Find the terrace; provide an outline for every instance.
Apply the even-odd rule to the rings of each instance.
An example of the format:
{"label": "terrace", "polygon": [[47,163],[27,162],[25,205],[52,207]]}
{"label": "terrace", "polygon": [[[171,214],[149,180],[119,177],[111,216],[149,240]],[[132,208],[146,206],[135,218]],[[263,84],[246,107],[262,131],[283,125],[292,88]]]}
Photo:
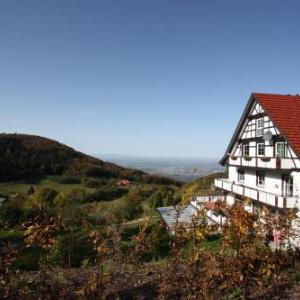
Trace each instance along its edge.
{"label": "terrace", "polygon": [[268,192],[250,187],[230,181],[227,179],[217,178],[219,179],[215,179],[215,185],[216,187],[229,192],[258,201],[271,206],[281,208],[292,208],[296,207],[297,203],[297,199],[295,197],[282,195]]}

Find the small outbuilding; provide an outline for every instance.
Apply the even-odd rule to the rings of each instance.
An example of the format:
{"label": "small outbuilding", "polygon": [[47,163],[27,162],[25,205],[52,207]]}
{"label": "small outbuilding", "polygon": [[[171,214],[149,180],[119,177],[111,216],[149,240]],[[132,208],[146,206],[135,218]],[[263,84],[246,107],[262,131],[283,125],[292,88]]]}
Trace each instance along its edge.
{"label": "small outbuilding", "polygon": [[130,181],[126,179],[121,179],[123,180],[119,180],[117,183],[118,186],[128,186],[130,183]]}

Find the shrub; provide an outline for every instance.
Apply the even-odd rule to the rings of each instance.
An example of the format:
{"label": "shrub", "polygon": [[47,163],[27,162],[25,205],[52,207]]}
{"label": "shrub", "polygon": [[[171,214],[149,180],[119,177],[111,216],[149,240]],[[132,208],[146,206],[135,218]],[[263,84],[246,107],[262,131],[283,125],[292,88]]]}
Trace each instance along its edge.
{"label": "shrub", "polygon": [[63,235],[59,235],[56,239],[56,241],[49,251],[43,259],[47,262],[47,264],[55,267],[62,266],[65,262],[67,260],[66,258],[68,255],[68,239]]}
{"label": "shrub", "polygon": [[104,185],[105,181],[103,180],[102,180],[95,178],[89,178],[84,181],[84,186],[88,188],[99,188]]}
{"label": "shrub", "polygon": [[88,202],[95,201],[111,201],[121,197],[127,193],[128,193],[128,190],[126,188],[108,187],[103,187],[95,192],[88,195],[87,195],[86,199]]}
{"label": "shrub", "polygon": [[39,264],[41,255],[42,255],[42,248],[36,245],[32,245],[34,246],[24,248],[23,250],[14,264],[12,268],[21,270],[30,271],[35,271],[39,269]]}
{"label": "shrub", "polygon": [[163,205],[163,196],[161,192],[158,191],[154,193],[148,198],[148,203],[149,207],[153,208],[162,207]]}
{"label": "shrub", "polygon": [[47,187],[43,187],[40,189],[28,199],[27,204],[31,207],[38,207],[40,210],[45,209],[49,209],[53,208],[54,202],[54,200],[58,194],[58,192],[54,189]]}
{"label": "shrub", "polygon": [[35,193],[35,190],[33,186],[29,186],[31,187],[28,189],[27,195],[29,196]]}
{"label": "shrub", "polygon": [[55,204],[59,206],[60,205],[74,205],[84,203],[86,200],[86,193],[85,189],[77,188],[73,189],[72,188],[69,192],[65,193],[60,193],[60,194],[55,200]]}
{"label": "shrub", "polygon": [[9,201],[7,201],[0,206],[0,220],[2,220],[12,226],[19,224],[23,213],[23,211],[16,203]]}
{"label": "shrub", "polygon": [[136,225],[134,226],[129,226],[125,227],[122,233],[122,240],[125,241],[129,241],[131,240],[133,236],[138,234],[140,229],[140,226]]}
{"label": "shrub", "polygon": [[73,176],[65,175],[61,176],[55,176],[51,177],[51,181],[61,184],[81,184],[81,179],[77,177]]}
{"label": "shrub", "polygon": [[153,208],[164,206],[176,205],[177,204],[181,201],[181,194],[172,188],[167,188],[163,187],[165,188],[161,188],[150,196],[148,199],[149,206]]}
{"label": "shrub", "polygon": [[122,213],[125,219],[130,220],[140,216],[142,214],[143,210],[142,204],[143,198],[138,190],[134,190],[136,191],[132,191],[122,199],[122,203],[121,210],[122,208]]}
{"label": "shrub", "polygon": [[68,266],[73,267],[79,267],[82,265],[82,261],[88,257],[93,258],[94,254],[94,251],[92,247],[87,241],[88,237],[81,237],[81,234],[69,232],[58,236],[55,244],[51,248],[49,252],[45,258],[48,264],[55,267],[57,266],[66,267]]}
{"label": "shrub", "polygon": [[166,228],[166,227],[159,223],[156,223],[149,228],[149,232],[151,240],[152,241],[150,249],[148,250],[147,257],[148,260],[152,260],[154,259],[156,260],[164,258],[168,256],[170,252],[171,248],[170,245],[173,238],[174,237],[170,236]]}

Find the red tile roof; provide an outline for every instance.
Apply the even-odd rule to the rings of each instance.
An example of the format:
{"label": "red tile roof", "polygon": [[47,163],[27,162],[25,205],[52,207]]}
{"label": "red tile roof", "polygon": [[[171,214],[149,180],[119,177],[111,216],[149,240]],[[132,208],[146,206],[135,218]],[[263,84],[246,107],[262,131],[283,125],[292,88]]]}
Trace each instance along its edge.
{"label": "red tile roof", "polygon": [[121,186],[119,185],[129,185],[130,183],[130,181],[126,179],[122,179],[118,181],[117,184],[117,185]]}
{"label": "red tile roof", "polygon": [[255,98],[261,105],[267,114],[272,120],[279,130],[281,134],[287,141],[299,157],[300,155],[300,96],[268,94],[260,93],[254,93]]}
{"label": "red tile roof", "polygon": [[216,206],[215,202],[206,202],[205,205],[206,208],[210,210],[215,210]]}

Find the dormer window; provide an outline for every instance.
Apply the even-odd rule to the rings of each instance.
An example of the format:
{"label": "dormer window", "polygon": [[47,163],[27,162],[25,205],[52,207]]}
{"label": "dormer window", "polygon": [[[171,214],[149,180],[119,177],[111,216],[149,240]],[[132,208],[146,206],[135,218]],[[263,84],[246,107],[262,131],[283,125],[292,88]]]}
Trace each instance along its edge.
{"label": "dormer window", "polygon": [[256,120],[256,136],[259,137],[263,135],[264,122],[264,118],[260,118]]}

